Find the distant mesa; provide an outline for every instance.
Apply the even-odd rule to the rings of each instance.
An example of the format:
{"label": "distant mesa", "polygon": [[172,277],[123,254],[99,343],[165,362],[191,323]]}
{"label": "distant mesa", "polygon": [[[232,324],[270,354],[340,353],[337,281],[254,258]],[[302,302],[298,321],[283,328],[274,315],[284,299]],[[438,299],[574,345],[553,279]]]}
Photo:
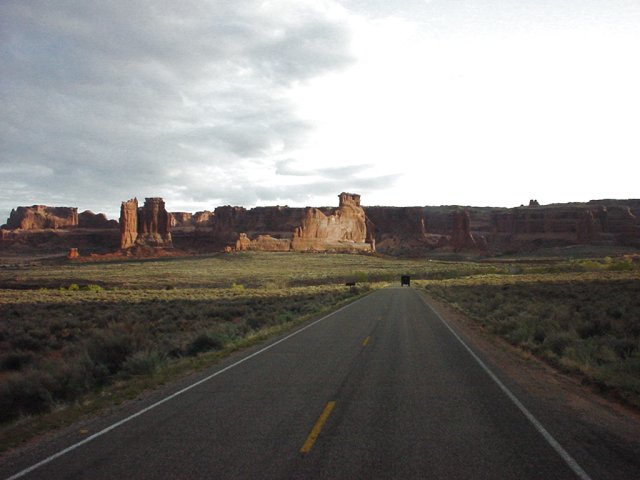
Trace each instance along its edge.
{"label": "distant mesa", "polygon": [[21,206],[11,211],[7,224],[2,227],[12,230],[36,230],[49,229],[72,228],[78,226],[78,209],[74,207],[50,207],[43,205],[35,205],[31,206]]}
{"label": "distant mesa", "polygon": [[342,192],[337,207],[310,207],[302,208],[283,206],[246,208],[228,205],[198,212],[168,212],[161,197],[149,197],[141,207],[136,198],[122,202],[119,223],[102,214],[84,211],[78,215],[76,207],[51,207],[40,205],[15,208],[1,231],[0,247],[20,251],[55,251],[74,256],[69,249],[90,253],[124,252],[134,256],[174,255],[183,252],[261,251],[284,252],[376,252],[392,255],[425,255],[431,252],[463,252],[492,255],[574,245],[600,245],[640,247],[640,200],[600,200],[581,203],[542,205],[536,200],[530,200],[529,205],[513,208],[438,206],[412,207],[362,206],[360,194]]}
{"label": "distant mesa", "polygon": [[95,214],[88,210],[86,210],[78,215],[78,228],[109,229],[113,229],[118,228],[119,223],[115,220],[109,220],[105,214],[101,213]]}

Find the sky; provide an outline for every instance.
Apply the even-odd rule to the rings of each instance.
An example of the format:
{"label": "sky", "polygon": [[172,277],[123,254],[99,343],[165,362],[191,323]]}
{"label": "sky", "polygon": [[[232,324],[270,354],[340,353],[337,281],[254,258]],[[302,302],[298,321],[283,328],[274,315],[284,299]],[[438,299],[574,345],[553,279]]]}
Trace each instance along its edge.
{"label": "sky", "polygon": [[2,0],[0,12],[0,224],[19,205],[75,206],[117,218],[121,200],[161,196],[170,211],[212,210],[221,205],[333,206],[342,191],[362,194],[362,205],[465,205],[514,207],[536,198],[541,204],[608,198],[640,198],[640,3],[636,0],[227,0],[86,1]]}

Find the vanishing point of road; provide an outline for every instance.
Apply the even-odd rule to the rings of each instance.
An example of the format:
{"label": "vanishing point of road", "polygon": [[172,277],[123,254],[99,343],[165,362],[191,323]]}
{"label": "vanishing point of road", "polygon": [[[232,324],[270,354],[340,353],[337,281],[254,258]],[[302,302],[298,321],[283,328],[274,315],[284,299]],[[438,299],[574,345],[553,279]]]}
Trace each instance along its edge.
{"label": "vanishing point of road", "polygon": [[134,402],[114,417],[98,419],[91,431],[81,430],[62,436],[0,468],[2,478],[83,479],[511,479],[640,478],[640,460],[622,452],[618,455],[577,423],[574,430],[537,408],[538,403],[502,377],[500,369],[481,359],[448,322],[430,308],[423,294],[412,288],[387,288],[375,292],[323,318],[308,323],[293,332],[225,360],[190,384],[178,386],[166,396]]}

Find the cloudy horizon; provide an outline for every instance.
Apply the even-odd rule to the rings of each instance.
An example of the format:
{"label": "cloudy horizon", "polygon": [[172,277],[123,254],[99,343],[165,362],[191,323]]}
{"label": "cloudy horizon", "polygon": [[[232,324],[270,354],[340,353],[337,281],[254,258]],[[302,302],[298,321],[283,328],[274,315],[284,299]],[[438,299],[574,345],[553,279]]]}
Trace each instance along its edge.
{"label": "cloudy horizon", "polygon": [[640,173],[640,64],[640,5],[633,0],[477,1],[404,0],[396,2],[353,0],[204,1],[60,2],[6,0],[0,4],[0,100],[3,110],[0,128],[0,224],[17,205],[72,206],[117,217],[121,200],[161,195],[170,211],[211,210],[220,205],[333,206],[342,190],[361,194],[363,205],[438,205],[517,206],[535,198],[544,204],[607,198],[637,198]]}

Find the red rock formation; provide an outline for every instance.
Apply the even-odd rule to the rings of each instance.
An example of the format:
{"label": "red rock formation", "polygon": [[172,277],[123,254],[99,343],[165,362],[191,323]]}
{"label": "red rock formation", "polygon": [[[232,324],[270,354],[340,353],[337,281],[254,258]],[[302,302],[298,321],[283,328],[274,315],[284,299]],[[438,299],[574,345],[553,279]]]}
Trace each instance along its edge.
{"label": "red rock formation", "polygon": [[248,236],[244,233],[240,233],[238,240],[236,241],[235,250],[238,251],[245,251],[249,250],[250,245],[251,241]]}
{"label": "red rock formation", "polygon": [[135,246],[138,234],[138,202],[136,197],[125,202],[121,202],[120,219],[120,232],[121,234],[120,249],[128,249]]}
{"label": "red rock formation", "polygon": [[11,211],[9,219],[4,227],[10,230],[18,229],[25,230],[59,229],[64,228],[72,228],[78,226],[78,217],[77,208],[73,207],[50,207],[43,205],[34,205],[29,207],[21,206]]}
{"label": "red rock formation", "polygon": [[492,212],[491,225],[491,234],[496,241],[504,240],[516,244],[535,241],[539,243],[546,240],[555,244],[566,244],[587,243],[598,240],[603,230],[602,225],[607,222],[607,217],[598,209],[589,209],[582,206],[557,205],[553,206],[520,207],[508,210],[504,209]]}
{"label": "red rock formation", "polygon": [[317,208],[307,208],[301,226],[295,229],[292,244],[292,249],[298,251],[352,250],[372,250],[372,244],[366,243],[367,237],[367,223],[365,213],[360,204],[360,195],[342,192],[339,196],[339,207],[328,216]]}
{"label": "red rock formation", "polygon": [[164,248],[168,247],[172,247],[171,226],[171,217],[169,212],[165,208],[165,203],[162,198],[154,197],[152,198],[146,198],[143,207],[138,208],[137,238],[135,242],[137,246],[156,247]]}
{"label": "red rock formation", "polygon": [[587,209],[583,209],[576,225],[576,239],[578,243],[585,244],[593,242],[602,232],[599,223],[594,216],[594,212]]}
{"label": "red rock formation", "polygon": [[157,198],[146,198],[143,207],[138,207],[137,198],[122,202],[120,217],[121,249],[128,249],[136,247],[169,248],[173,247],[171,233],[171,214],[166,211],[164,200]]}
{"label": "red rock formation", "polygon": [[118,228],[118,222],[114,220],[109,220],[106,215],[102,213],[95,214],[91,211],[87,210],[78,215],[78,228],[101,229],[114,229]]}
{"label": "red rock formation", "polygon": [[193,215],[189,212],[171,212],[171,224],[172,228],[181,227],[187,227],[193,225]]}
{"label": "red rock formation", "polygon": [[219,246],[230,244],[234,243],[238,237],[240,231],[244,230],[241,225],[245,216],[247,210],[242,207],[222,206],[216,208],[214,212],[214,219],[212,225],[212,242]]}
{"label": "red rock formation", "polygon": [[269,235],[258,235],[257,239],[251,240],[245,233],[241,233],[236,243],[235,248],[236,251],[268,251],[272,252],[279,251],[291,251],[291,240],[287,239],[281,239],[275,238]]}
{"label": "red rock formation", "polygon": [[211,224],[214,214],[213,212],[206,210],[204,211],[199,211],[194,214],[192,218],[193,223],[198,227],[202,226],[206,226]]}
{"label": "red rock formation", "polygon": [[456,252],[465,249],[472,249],[476,247],[476,243],[470,232],[470,219],[468,211],[464,210],[457,210],[451,213],[451,245]]}
{"label": "red rock formation", "polygon": [[186,212],[171,212],[171,224],[172,228],[183,228],[194,227],[209,226],[214,215],[211,211],[200,211],[193,214]]}
{"label": "red rock formation", "polygon": [[426,244],[425,219],[422,207],[390,207],[377,206],[373,207],[363,207],[369,223],[367,229],[368,242],[372,236],[375,240],[375,249],[380,252],[393,255],[399,255],[413,253],[422,253],[427,249]]}
{"label": "red rock formation", "polygon": [[130,252],[132,247],[146,248],[149,255],[155,254],[153,248],[170,246],[175,239],[177,248],[193,251],[222,251],[227,245],[234,246],[242,233],[246,233],[246,240],[240,242],[238,249],[285,251],[291,248],[298,250],[325,251],[377,250],[392,255],[423,255],[433,250],[487,249],[487,253],[530,251],[539,248],[582,244],[640,246],[640,200],[600,200],[583,203],[548,205],[534,205],[515,208],[464,207],[464,213],[456,206],[426,207],[362,207],[358,195],[341,194],[339,208],[322,208],[258,207],[251,209],[230,206],[218,207],[214,213],[205,211],[194,214],[180,214],[180,224],[173,233],[162,199],[149,199],[144,207],[139,208],[136,198],[122,203],[120,219],[120,230],[108,228],[113,222],[87,211],[77,215],[77,209],[37,206],[16,208],[9,219],[9,229],[1,231],[0,247],[16,252],[31,251],[66,254],[72,246],[88,252],[82,259],[90,257],[89,253],[113,251],[119,245]]}

